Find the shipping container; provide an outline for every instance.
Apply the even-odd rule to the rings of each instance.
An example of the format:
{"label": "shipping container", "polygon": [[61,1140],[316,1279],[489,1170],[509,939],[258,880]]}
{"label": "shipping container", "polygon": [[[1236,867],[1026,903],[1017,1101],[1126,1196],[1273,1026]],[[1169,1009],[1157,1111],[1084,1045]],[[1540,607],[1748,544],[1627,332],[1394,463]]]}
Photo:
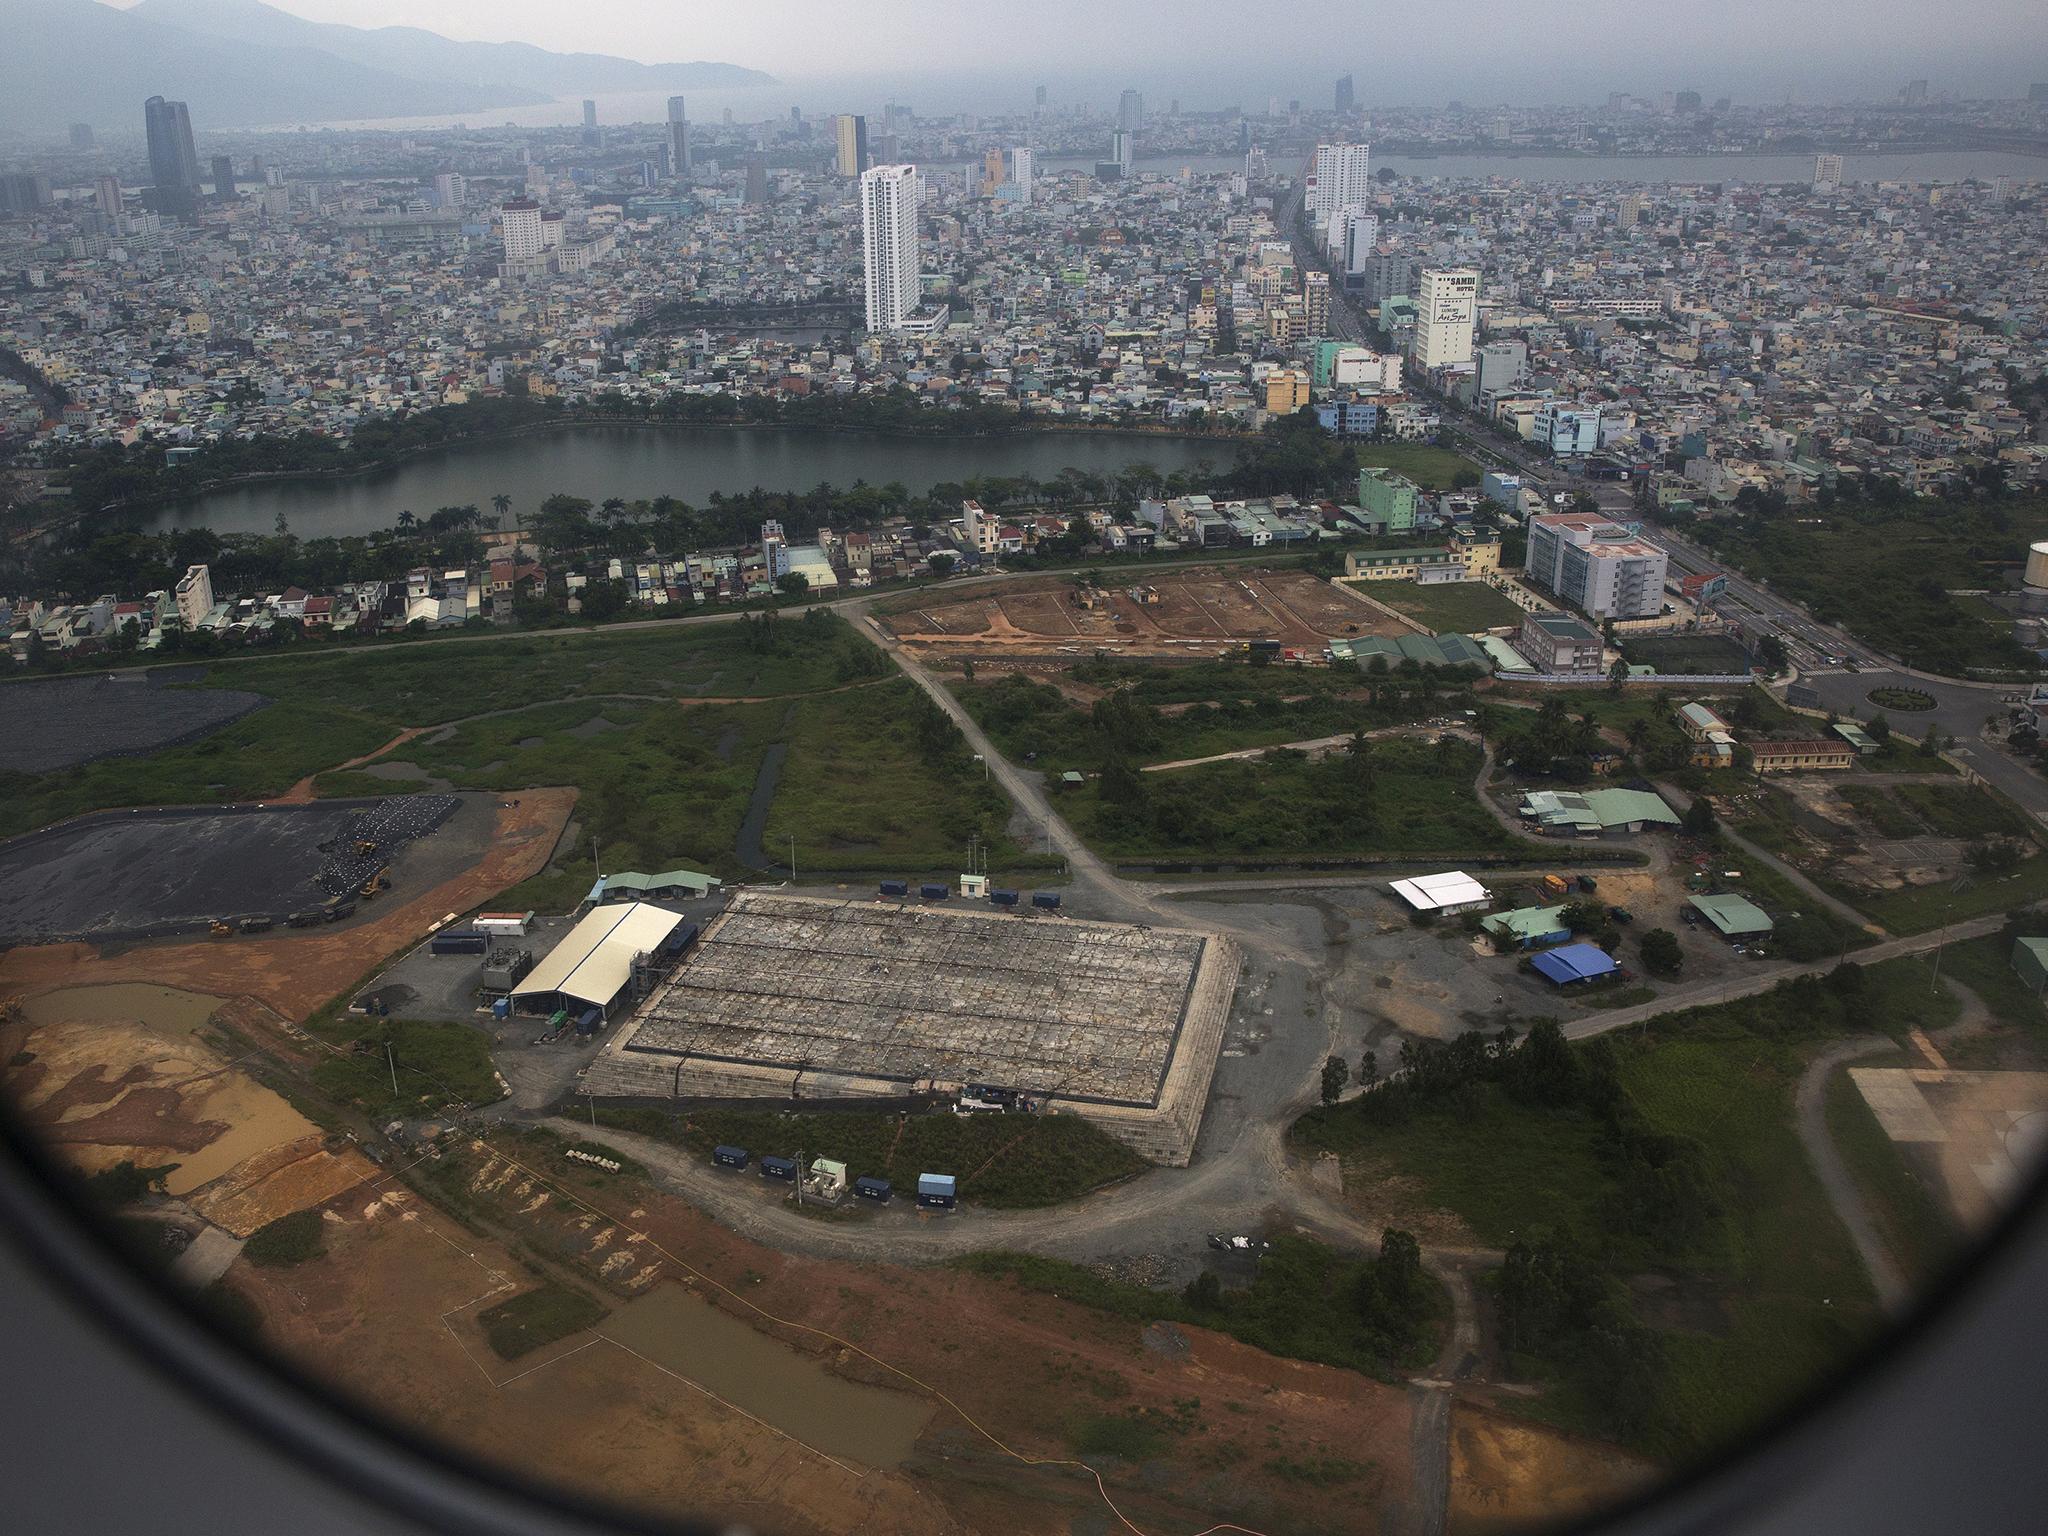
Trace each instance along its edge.
{"label": "shipping container", "polygon": [[720,1167],[739,1169],[746,1167],[751,1156],[747,1149],[729,1145],[721,1145],[714,1148],[713,1158],[714,1164]]}
{"label": "shipping container", "polygon": [[948,899],[950,892],[949,887],[943,884],[926,883],[921,886],[920,891],[922,898],[926,900],[943,900]]}
{"label": "shipping container", "polygon": [[701,931],[700,925],[693,923],[685,923],[677,927],[660,945],[660,953],[666,956],[680,955],[696,940]]}
{"label": "shipping container", "polygon": [[892,1187],[888,1180],[864,1176],[854,1180],[854,1193],[859,1198],[884,1203],[890,1200]]}
{"label": "shipping container", "polygon": [[511,1011],[511,999],[507,997],[501,997],[494,1000],[491,1007],[492,1016],[496,1019],[500,1020],[509,1019]]}
{"label": "shipping container", "polygon": [[1051,892],[1035,892],[1031,898],[1031,903],[1035,907],[1047,910],[1058,910],[1062,901],[1059,894]]}
{"label": "shipping container", "polygon": [[448,929],[434,935],[430,942],[430,952],[437,955],[460,954],[482,955],[488,950],[489,934],[470,930]]}
{"label": "shipping container", "polygon": [[880,882],[879,891],[880,895],[886,897],[902,897],[908,895],[908,882],[901,880],[885,880]]}
{"label": "shipping container", "polygon": [[1012,890],[992,890],[989,895],[989,899],[992,904],[1004,907],[1015,907],[1019,901],[1019,892]]}
{"label": "shipping container", "polygon": [[924,1173],[918,1176],[916,1202],[920,1207],[936,1209],[951,1209],[955,1207],[957,1194],[956,1179],[951,1175]]}
{"label": "shipping container", "polygon": [[247,933],[258,933],[270,931],[274,926],[274,919],[268,916],[255,916],[242,919],[239,925],[242,932]]}
{"label": "shipping container", "polygon": [[759,1159],[758,1170],[761,1176],[794,1182],[797,1176],[798,1165],[794,1159],[771,1155],[764,1155]]}
{"label": "shipping container", "polygon": [[601,1030],[604,1020],[603,1010],[593,1007],[588,1009],[577,1019],[576,1030],[579,1036],[593,1036]]}

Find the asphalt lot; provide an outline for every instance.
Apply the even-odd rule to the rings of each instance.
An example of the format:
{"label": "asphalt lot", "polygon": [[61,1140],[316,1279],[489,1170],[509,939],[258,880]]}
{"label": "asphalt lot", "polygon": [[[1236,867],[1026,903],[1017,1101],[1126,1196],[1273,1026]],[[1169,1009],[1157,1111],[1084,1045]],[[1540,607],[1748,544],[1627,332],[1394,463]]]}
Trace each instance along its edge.
{"label": "asphalt lot", "polygon": [[1897,732],[1918,739],[1931,727],[1956,738],[1955,757],[2031,815],[2048,818],[2048,780],[1980,737],[1988,716],[2004,717],[2009,706],[2003,702],[2007,695],[2024,692],[2023,688],[1977,686],[1875,668],[1858,672],[1817,672],[1802,677],[1799,682],[1815,691],[1826,707],[1846,717],[1852,712],[1866,720],[1880,710],[1867,696],[1873,688],[1890,687],[1917,690],[1937,700],[1935,710],[1922,712],[1884,711]]}
{"label": "asphalt lot", "polygon": [[186,688],[171,685],[191,680],[198,669],[159,669],[9,682],[0,688],[0,770],[40,774],[106,757],[151,752],[208,735],[268,702],[264,695],[238,690]]}
{"label": "asphalt lot", "polygon": [[[353,838],[375,801],[336,801],[291,805],[111,811],[25,835],[0,846],[0,943],[47,943],[78,939],[106,942],[202,931],[213,918],[271,917],[280,923],[288,914],[318,906],[326,897],[321,876],[331,857],[319,845]],[[396,841],[383,845],[380,858],[402,857]],[[438,866],[444,860],[432,858],[405,862]],[[461,863],[473,862],[477,850],[470,848]],[[418,852],[436,842],[427,836]]]}

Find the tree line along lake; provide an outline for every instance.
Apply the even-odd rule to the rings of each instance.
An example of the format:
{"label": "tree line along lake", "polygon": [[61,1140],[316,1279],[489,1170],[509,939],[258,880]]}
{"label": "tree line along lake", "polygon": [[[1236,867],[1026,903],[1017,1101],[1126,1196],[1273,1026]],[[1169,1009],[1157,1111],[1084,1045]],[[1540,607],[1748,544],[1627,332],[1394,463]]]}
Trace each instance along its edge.
{"label": "tree line along lake", "polygon": [[775,428],[579,425],[428,450],[385,468],[352,475],[268,479],[232,485],[163,508],[144,522],[151,531],[203,526],[221,534],[273,532],[279,517],[301,538],[359,535],[393,527],[403,510],[423,519],[442,506],[476,505],[491,523],[491,501],[500,493],[512,498],[514,518],[555,493],[633,501],[666,494],[700,507],[716,492],[804,491],[826,483],[842,488],[898,482],[921,495],[933,485],[982,477],[1030,475],[1048,481],[1066,467],[1107,475],[1142,461],[1165,473],[1210,467],[1219,472],[1234,463],[1238,444],[1228,437],[1187,438],[1145,433],[1053,431],[994,436],[920,436]]}

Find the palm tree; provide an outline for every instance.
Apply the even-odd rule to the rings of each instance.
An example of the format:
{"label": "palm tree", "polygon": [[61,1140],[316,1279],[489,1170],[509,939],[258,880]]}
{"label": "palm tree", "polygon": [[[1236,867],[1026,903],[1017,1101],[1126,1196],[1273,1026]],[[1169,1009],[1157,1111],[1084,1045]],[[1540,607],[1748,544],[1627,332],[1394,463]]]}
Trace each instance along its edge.
{"label": "palm tree", "polygon": [[418,517],[409,509],[403,509],[398,515],[396,521],[398,529],[402,532],[410,532],[418,526]]}
{"label": "palm tree", "polygon": [[503,528],[505,517],[513,505],[512,498],[506,493],[497,493],[490,498],[491,505],[498,519],[498,526]]}

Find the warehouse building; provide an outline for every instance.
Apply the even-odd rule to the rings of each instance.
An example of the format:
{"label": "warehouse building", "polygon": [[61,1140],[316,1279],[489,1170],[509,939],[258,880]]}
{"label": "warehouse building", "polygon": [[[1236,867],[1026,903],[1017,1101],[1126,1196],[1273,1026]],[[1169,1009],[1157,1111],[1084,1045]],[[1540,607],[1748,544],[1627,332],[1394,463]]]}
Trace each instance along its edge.
{"label": "warehouse building", "polygon": [[1682,819],[1653,791],[1618,788],[1581,792],[1535,791],[1524,797],[1518,813],[1546,835],[1589,838],[1621,834],[1636,834],[1651,826],[1678,827]]}
{"label": "warehouse building", "polygon": [[1733,894],[1694,896],[1689,902],[1723,938],[1733,941],[1766,936],[1773,930],[1773,921],[1767,913],[1743,897]]}
{"label": "warehouse building", "polygon": [[685,920],[678,914],[645,903],[599,906],[576,924],[560,943],[510,990],[514,1007],[521,1012],[544,1015],[560,1010],[575,1012],[595,1008],[608,1016],[630,997],[637,963],[658,955]]}
{"label": "warehouse building", "polygon": [[719,879],[681,868],[650,875],[633,872],[623,872],[598,878],[585,900],[588,905],[595,906],[606,902],[701,899],[723,884]]}
{"label": "warehouse building", "polygon": [[1414,912],[1450,915],[1485,909],[1493,899],[1491,893],[1475,879],[1462,871],[1452,871],[1392,881],[1390,887]]}
{"label": "warehouse building", "polygon": [[971,1084],[1007,1089],[1055,1111],[1081,1114],[1155,1162],[1183,1166],[1192,1155],[1241,962],[1231,940],[1201,931],[1052,918],[953,904],[811,898],[748,888],[708,925],[691,960],[662,979],[589,1069],[584,1090],[599,1097],[846,1102],[954,1097]]}
{"label": "warehouse building", "polygon": [[1529,963],[1534,970],[1555,985],[1562,988],[1600,979],[1615,974],[1619,968],[1610,955],[1591,943],[1577,943],[1546,951],[1534,957]]}
{"label": "warehouse building", "polygon": [[1567,942],[1571,937],[1571,930],[1563,922],[1564,904],[1521,908],[1488,916],[1482,920],[1482,927],[1489,933],[1509,939],[1521,948],[1540,948]]}
{"label": "warehouse building", "polygon": [[1488,654],[1475,640],[1463,635],[1449,634],[1433,636],[1405,633],[1398,636],[1367,636],[1333,639],[1330,644],[1332,660],[1351,661],[1368,667],[1375,658],[1383,659],[1391,669],[1410,659],[1425,667],[1470,666],[1484,673],[1491,670]]}
{"label": "warehouse building", "polygon": [[2030,991],[2038,997],[2048,990],[2048,938],[2032,937],[2016,938],[2010,961],[2011,967]]}

